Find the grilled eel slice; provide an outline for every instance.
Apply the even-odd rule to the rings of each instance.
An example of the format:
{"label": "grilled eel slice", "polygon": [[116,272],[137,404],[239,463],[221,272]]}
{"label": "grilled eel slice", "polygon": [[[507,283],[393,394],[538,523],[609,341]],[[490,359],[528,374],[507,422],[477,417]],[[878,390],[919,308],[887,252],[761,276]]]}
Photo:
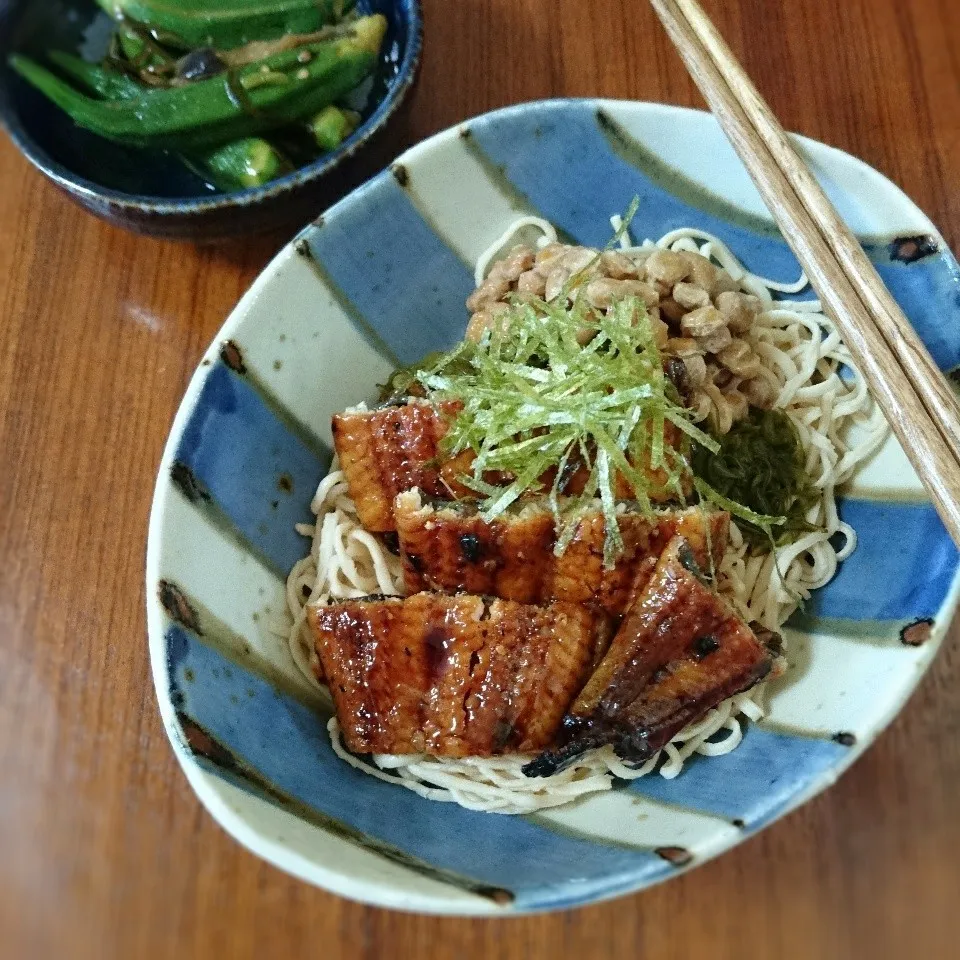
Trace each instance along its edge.
{"label": "grilled eel slice", "polygon": [[541,750],[553,741],[564,713],[609,643],[609,633],[586,607],[562,602],[544,608],[468,595],[451,596],[423,593],[407,598],[370,598],[308,607],[308,618],[347,747],[355,753],[425,754],[458,757]]}
{"label": "grilled eel slice", "polygon": [[[431,403],[425,400],[412,399],[407,404],[386,406],[370,411],[347,412],[335,415],[332,422],[334,444],[361,522],[368,531],[381,533],[395,530],[394,505],[397,494],[416,488],[431,498],[476,499],[476,494],[458,481],[472,470],[473,454],[468,449],[452,459],[444,453],[440,443],[447,432],[448,424],[462,407],[456,402]],[[563,483],[563,493],[581,493],[589,476],[581,464],[573,464]],[[660,469],[647,471],[651,481],[651,499],[666,501],[674,495],[665,488],[667,474]],[[618,498],[627,499],[632,495],[628,483],[618,474],[615,492]],[[681,433],[668,423],[664,441],[675,446],[681,443]],[[483,477],[489,484],[505,484],[509,477],[490,473]],[[553,482],[555,473],[540,478],[549,487]]]}
{"label": "grilled eel slice", "polygon": [[395,529],[393,506],[398,493],[417,487],[430,496],[439,497],[470,495],[470,491],[457,485],[456,479],[465,469],[452,461],[442,463],[439,442],[447,431],[447,417],[455,415],[459,407],[454,404],[436,406],[426,401],[412,401],[400,406],[387,406],[372,411],[348,412],[335,415],[332,422],[334,444],[361,522],[370,532],[388,532]]}
{"label": "grilled eel slice", "polygon": [[719,563],[727,543],[730,515],[696,508],[660,511],[652,517],[630,508],[621,513],[619,525],[625,548],[611,569],[604,569],[605,520],[599,507],[582,516],[572,540],[560,556],[555,555],[556,535],[553,514],[542,500],[530,502],[489,522],[479,515],[475,504],[464,502],[426,503],[419,489],[398,495],[394,510],[408,594],[427,590],[491,595],[524,603],[544,604],[552,600],[594,604],[612,616],[621,616],[646,584],[667,543],[677,534],[699,544],[709,538],[715,565]]}
{"label": "grilled eel slice", "polygon": [[778,650],[775,643],[764,644],[723,599],[713,591],[704,571],[702,546],[675,536],[666,547],[645,589],[628,612],[607,653],[564,718],[555,745],[523,768],[527,776],[548,776],[568,765],[588,749],[611,744],[617,755],[628,762],[643,763],[659,750],[680,730],[726,698],[750,688],[769,673]]}

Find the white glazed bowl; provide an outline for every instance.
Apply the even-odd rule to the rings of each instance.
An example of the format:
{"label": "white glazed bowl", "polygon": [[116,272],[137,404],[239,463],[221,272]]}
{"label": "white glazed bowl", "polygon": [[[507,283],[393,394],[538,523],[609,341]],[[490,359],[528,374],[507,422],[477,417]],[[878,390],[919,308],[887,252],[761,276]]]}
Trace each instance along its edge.
{"label": "white glazed bowl", "polygon": [[[720,235],[753,272],[791,281],[799,268],[711,116],[668,106],[624,102],[552,101],[501,110],[433,137],[333,208],[276,257],[225,324],[188,387],[163,458],[151,517],[147,579],[151,655],[161,714],[184,771],[208,810],[240,842],[286,871],[343,895],[383,906],[445,914],[503,914],[570,907],[643,888],[726,850],[831,784],[895,716],[931,661],[956,607],[958,556],[904,456],[893,440],[859,475],[841,500],[841,513],[859,532],[859,549],[787,629],[792,670],[773,687],[767,719],[748,728],[740,748],[725,757],[693,759],[674,781],[652,775],[559,809],[524,818],[472,813],[366,777],[336,758],[327,740],[324,710],[267,624],[284,610],[283,576],[308,547],[293,525],[310,519],[310,496],[331,460],[330,415],[374,394],[394,366],[455,342],[463,334],[474,259],[522,211],[541,215],[581,242],[598,245],[609,239],[609,217],[640,195],[634,234],[655,237],[679,226],[698,226]],[[960,270],[932,225],[897,187],[858,160],[821,144],[797,140],[813,168],[944,370],[960,366]]]}

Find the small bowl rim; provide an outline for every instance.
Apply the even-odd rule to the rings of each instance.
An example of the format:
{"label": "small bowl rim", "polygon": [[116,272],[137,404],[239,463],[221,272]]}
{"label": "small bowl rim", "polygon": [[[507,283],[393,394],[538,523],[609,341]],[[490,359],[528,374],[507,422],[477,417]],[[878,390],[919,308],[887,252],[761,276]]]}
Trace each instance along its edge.
{"label": "small bowl rim", "polygon": [[396,77],[372,115],[340,147],[309,164],[263,186],[228,192],[219,192],[201,197],[160,197],[149,194],[134,194],[104,186],[77,174],[50,156],[26,130],[21,122],[8,85],[0,99],[0,124],[20,152],[33,166],[57,185],[85,201],[109,205],[112,210],[144,211],[161,216],[199,215],[228,208],[248,208],[294,192],[307,184],[321,179],[354,155],[382,130],[404,102],[417,77],[422,57],[423,39],[423,20],[421,0],[394,0],[397,6],[406,5],[409,15],[407,45]]}

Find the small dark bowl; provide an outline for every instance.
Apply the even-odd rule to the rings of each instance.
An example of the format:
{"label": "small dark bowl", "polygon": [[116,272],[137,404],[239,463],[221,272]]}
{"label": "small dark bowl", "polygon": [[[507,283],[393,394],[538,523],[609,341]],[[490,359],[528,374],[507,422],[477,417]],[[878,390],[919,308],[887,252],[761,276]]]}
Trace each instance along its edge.
{"label": "small dark bowl", "polygon": [[308,218],[316,204],[330,200],[329,185],[350,161],[395,114],[415,81],[422,49],[422,20],[419,0],[358,0],[357,7],[362,13],[382,13],[388,19],[388,30],[369,103],[360,126],[338,149],[263,187],[226,193],[216,191],[184,167],[176,157],[164,153],[124,147],[85,131],[12,71],[6,63],[10,52],[21,51],[41,58],[46,49],[61,48],[95,58],[104,53],[112,24],[108,16],[91,0],[0,0],[0,121],[20,150],[36,167],[86,209],[115,224],[144,234],[206,240],[265,231]]}

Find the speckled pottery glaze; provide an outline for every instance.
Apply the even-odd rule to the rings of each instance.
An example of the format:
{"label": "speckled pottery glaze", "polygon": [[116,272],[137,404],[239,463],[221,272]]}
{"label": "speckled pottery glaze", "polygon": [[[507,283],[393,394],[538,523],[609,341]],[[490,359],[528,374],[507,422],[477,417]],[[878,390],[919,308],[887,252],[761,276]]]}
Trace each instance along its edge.
{"label": "speckled pottery glaze", "polygon": [[30,162],[82,206],[109,222],[141,233],[194,240],[218,240],[303,223],[325,193],[328,181],[382,130],[399,109],[417,76],[422,46],[422,21],[419,0],[358,0],[355,8],[363,14],[382,13],[388,20],[388,29],[363,123],[339,148],[263,187],[226,193],[214,191],[174,157],[161,152],[127,148],[99,137],[75,125],[70,118],[12,72],[6,62],[10,52],[25,51],[41,58],[48,48],[75,50],[90,58],[99,58],[105,51],[111,27],[110,18],[91,0],[53,0],[43,3],[13,0],[0,4],[0,123]]}
{"label": "speckled pottery glaze", "polygon": [[[640,889],[683,872],[741,842],[834,782],[897,714],[933,658],[956,607],[958,555],[897,443],[892,440],[858,475],[840,501],[841,514],[859,533],[859,548],[786,629],[791,670],[770,689],[768,718],[749,727],[739,748],[725,757],[692,759],[674,781],[652,775],[558,809],[520,818],[469,812],[366,777],[336,758],[326,738],[326,714],[266,622],[284,609],[283,576],[308,547],[293,525],[311,519],[308,502],[331,457],[330,416],[345,406],[371,397],[393,367],[455,342],[464,330],[474,259],[521,212],[543,216],[579,242],[598,245],[610,238],[608,216],[641,197],[634,235],[656,237],[678,226],[696,226],[715,232],[754,272],[792,282],[800,270],[714,120],[708,114],[660,105],[622,102],[551,101],[500,110],[438,135],[403,155],[395,166],[350,195],[293,241],[264,272],[216,337],[187,391],[163,458],[151,517],[147,571],[150,650],[161,712],[178,760],[209,812],[241,843],[286,871],[348,897],[389,907],[443,914],[502,915],[574,907]],[[960,270],[932,224],[898,188],[863,163],[823,144],[797,139],[800,148],[944,370],[960,366]]]}

